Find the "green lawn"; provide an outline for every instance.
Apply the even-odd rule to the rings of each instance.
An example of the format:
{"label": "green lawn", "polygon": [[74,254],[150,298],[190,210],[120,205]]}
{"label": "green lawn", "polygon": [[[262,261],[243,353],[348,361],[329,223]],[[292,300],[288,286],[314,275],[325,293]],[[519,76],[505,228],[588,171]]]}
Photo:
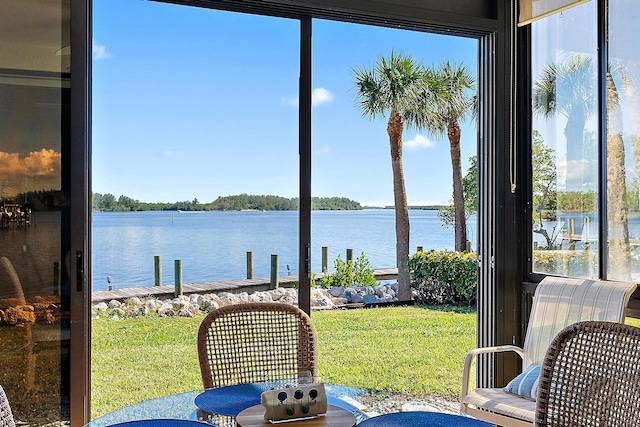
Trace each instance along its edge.
{"label": "green lawn", "polygon": [[[475,311],[416,307],[390,307],[369,309],[319,311],[311,314],[319,336],[319,371],[323,382],[358,386],[370,390],[380,390],[428,396],[434,394],[458,396],[460,388],[463,362],[467,352],[475,346]],[[196,340],[197,329],[203,316],[192,318],[170,318],[144,317],[118,320],[106,319],[92,319],[92,418],[122,407],[169,394],[202,388],[197,357]]]}

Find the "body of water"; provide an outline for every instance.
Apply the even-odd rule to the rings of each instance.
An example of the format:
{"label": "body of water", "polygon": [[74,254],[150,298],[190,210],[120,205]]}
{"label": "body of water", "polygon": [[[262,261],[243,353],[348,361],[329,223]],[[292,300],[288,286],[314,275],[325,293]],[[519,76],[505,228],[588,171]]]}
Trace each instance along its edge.
{"label": "body of water", "polygon": [[[150,286],[154,285],[154,255],[161,255],[163,268],[163,284],[174,284],[174,260],[182,260],[184,283],[241,279],[246,278],[246,252],[252,250],[254,259],[254,277],[270,277],[271,254],[279,254],[279,275],[298,274],[298,211],[194,212],[163,212],[98,212],[93,214],[92,237],[92,290],[104,290],[108,288],[107,276],[111,276],[111,283],[114,289],[130,287]],[[329,247],[329,270],[333,270],[333,262],[339,254],[345,260],[347,248],[353,249],[354,260],[363,251],[373,268],[395,267],[395,228],[394,209],[377,209],[356,211],[312,211],[312,272],[321,272],[321,247]],[[410,253],[415,252],[417,245],[428,249],[454,249],[454,232],[452,228],[443,228],[436,211],[410,210]],[[471,219],[468,226],[468,234],[474,248],[476,240],[475,220]]]}

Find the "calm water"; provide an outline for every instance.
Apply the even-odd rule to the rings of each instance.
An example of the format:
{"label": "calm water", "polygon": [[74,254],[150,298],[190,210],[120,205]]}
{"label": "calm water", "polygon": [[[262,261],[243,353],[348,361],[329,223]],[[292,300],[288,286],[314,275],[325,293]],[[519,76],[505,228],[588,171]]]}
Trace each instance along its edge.
{"label": "calm water", "polygon": [[[289,211],[247,212],[99,212],[93,214],[93,234],[92,285],[94,290],[107,290],[107,276],[111,276],[113,289],[129,287],[150,286],[154,285],[154,255],[162,256],[163,284],[174,284],[173,260],[182,259],[184,283],[240,279],[246,278],[246,251],[254,252],[254,277],[269,277],[271,254],[279,254],[279,275],[287,275],[287,264],[292,274],[297,274],[297,253],[298,213]],[[395,236],[394,211],[389,209],[354,211],[312,211],[312,271],[321,272],[321,246],[329,246],[329,270],[333,269],[333,262],[339,254],[344,261],[347,248],[353,249],[354,259],[363,251],[374,268],[395,267]],[[437,249],[454,249],[454,233],[452,228],[443,228],[435,211],[410,210],[411,232],[410,253],[418,246]],[[475,219],[469,222],[468,235],[474,246],[476,237]]]}

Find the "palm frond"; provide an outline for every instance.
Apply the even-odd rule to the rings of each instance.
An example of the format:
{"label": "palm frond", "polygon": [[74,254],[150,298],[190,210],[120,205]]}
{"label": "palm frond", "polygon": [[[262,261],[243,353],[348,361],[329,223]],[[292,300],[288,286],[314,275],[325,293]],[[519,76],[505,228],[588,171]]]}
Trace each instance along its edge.
{"label": "palm frond", "polygon": [[431,136],[440,137],[446,134],[448,123],[455,121],[463,122],[475,116],[474,112],[476,108],[475,81],[468,69],[462,64],[453,64],[446,62],[437,68],[431,67],[427,74],[430,78],[432,98],[424,107],[430,112],[422,114],[433,119],[425,124],[425,128]]}
{"label": "palm frond", "polygon": [[597,79],[596,70],[593,63],[593,58],[582,54],[571,54],[559,63],[551,63],[544,67],[540,75],[533,85],[532,101],[534,113],[544,117],[550,117],[558,113],[569,118],[572,110],[577,108],[585,112],[587,117],[594,112],[596,92],[595,87]]}
{"label": "palm frond", "polygon": [[415,102],[415,93],[419,91],[422,84],[422,76],[424,72],[424,66],[411,57],[394,51],[387,57],[379,56],[375,65],[365,69],[357,68],[351,71],[355,81],[354,87],[356,91],[356,102],[364,117],[371,119],[379,118],[389,114],[393,111],[397,111],[404,117],[409,110],[416,109]]}
{"label": "palm frond", "polygon": [[393,50],[389,56],[379,56],[374,66],[363,69],[356,68],[352,72],[355,82],[356,102],[364,117],[374,119],[382,117],[396,111],[402,116],[407,129],[413,128],[427,131],[431,136],[440,137],[446,134],[448,123],[454,121],[462,122],[475,117],[477,100],[475,92],[475,80],[467,68],[461,64],[444,63],[440,68],[427,68],[420,62],[415,61],[412,57]]}

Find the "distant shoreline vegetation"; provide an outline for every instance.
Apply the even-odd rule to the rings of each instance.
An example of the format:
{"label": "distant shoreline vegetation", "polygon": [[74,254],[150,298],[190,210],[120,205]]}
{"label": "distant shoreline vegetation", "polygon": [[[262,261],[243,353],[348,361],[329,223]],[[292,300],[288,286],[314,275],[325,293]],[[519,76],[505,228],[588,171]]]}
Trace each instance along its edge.
{"label": "distant shoreline vegetation", "polygon": [[[93,193],[92,206],[95,211],[192,211],[245,211],[249,210],[268,211],[289,211],[298,210],[298,199],[269,195],[252,195],[244,194],[218,197],[215,201],[208,203],[200,203],[197,198],[190,201],[182,201],[170,203],[158,203],[142,202],[123,195],[117,198],[112,194]],[[360,203],[344,197],[312,197],[312,210],[362,210]]]}
{"label": "distant shoreline vegetation", "polygon": [[[448,206],[444,205],[410,205],[407,207],[411,210],[439,210]],[[392,205],[381,207],[383,206],[364,206],[363,209],[392,209],[396,208]]]}
{"label": "distant shoreline vegetation", "polygon": [[[162,203],[141,202],[130,197],[122,195],[117,198],[112,194],[93,193],[92,206],[94,211],[179,211],[245,211],[249,210],[268,211],[289,211],[298,210],[298,198],[288,198],[271,195],[252,195],[244,194],[218,197],[215,201],[208,203],[200,203],[197,198],[190,201],[185,201]],[[362,206],[359,202],[343,197],[312,197],[312,210],[352,210],[375,209],[393,209],[393,206]],[[410,206],[410,209],[431,210],[438,210],[443,206],[437,205],[424,205],[422,206]]]}

